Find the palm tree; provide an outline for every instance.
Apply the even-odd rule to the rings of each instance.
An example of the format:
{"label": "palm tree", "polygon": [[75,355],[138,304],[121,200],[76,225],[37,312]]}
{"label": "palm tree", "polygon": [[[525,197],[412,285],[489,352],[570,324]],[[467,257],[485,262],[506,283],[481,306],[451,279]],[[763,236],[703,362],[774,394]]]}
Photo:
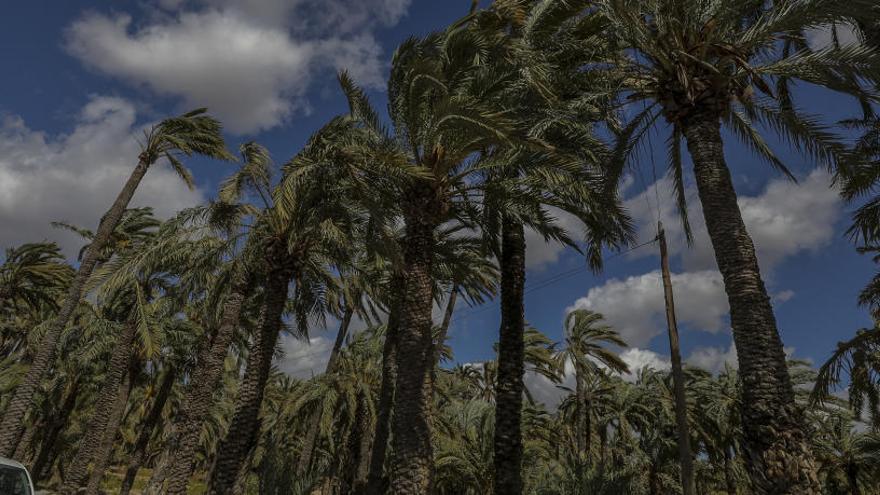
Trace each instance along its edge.
{"label": "palm tree", "polygon": [[834,485],[838,478],[843,478],[848,488],[849,495],[861,495],[875,489],[877,480],[877,466],[880,461],[880,435],[877,431],[865,432],[856,432],[847,411],[828,416],[819,427],[817,437],[814,441],[816,454],[822,464],[821,472],[826,481],[826,485]]}
{"label": "palm tree", "polygon": [[591,414],[591,394],[588,394],[588,382],[605,373],[603,366],[612,372],[623,373],[629,372],[628,367],[616,353],[604,347],[608,344],[623,347],[627,345],[613,328],[603,324],[603,315],[584,309],[577,309],[567,314],[564,325],[565,331],[564,347],[556,355],[559,369],[566,369],[569,362],[575,373],[575,419],[577,439],[577,455],[586,455],[587,460],[591,458],[591,439],[592,435]]}
{"label": "palm tree", "polygon": [[848,374],[850,382],[847,389],[850,408],[858,419],[867,410],[871,423],[880,427],[880,327],[875,326],[874,328],[857,330],[856,336],[848,341],[838,343],[837,349],[821,367],[816,378],[811,398],[812,405],[817,405],[828,400],[834,387],[840,384],[844,376]]}
{"label": "palm tree", "polygon": [[246,455],[254,446],[259,434],[259,412],[288,297],[288,287],[293,281],[294,289],[291,301],[291,312],[299,334],[308,335],[309,321],[324,321],[328,309],[327,294],[339,290],[331,269],[341,270],[352,258],[359,247],[351,242],[364,223],[365,217],[359,207],[349,174],[348,162],[337,147],[351,127],[341,118],[332,121],[314,135],[304,149],[284,167],[282,181],[273,193],[273,203],[260,217],[257,231],[251,233],[265,238],[266,268],[261,316],[252,340],[246,369],[230,428],[220,447],[212,471],[210,492],[226,493],[232,486]]}
{"label": "palm tree", "polygon": [[79,302],[88,279],[95,267],[100,254],[109,241],[142,179],[149,168],[159,160],[164,158],[188,185],[192,187],[192,177],[181,161],[181,157],[196,154],[226,160],[231,158],[225,147],[219,122],[205,114],[205,109],[199,109],[175,118],[167,119],[151,128],[146,134],[137,165],[111,207],[101,219],[93,240],[83,256],[79,267],[56,317],[52,321],[41,342],[25,378],[16,389],[0,424],[0,455],[12,456],[22,427],[24,416],[30,408],[34,393],[54,361],[58,341]]}
{"label": "palm tree", "polygon": [[864,46],[828,47],[813,52],[803,43],[802,31],[812,26],[844,21],[855,12],[870,8],[870,2],[851,2],[845,6],[833,1],[774,2],[763,9],[752,0],[729,2],[694,2],[682,0],[608,0],[595,3],[596,16],[619,53],[604,66],[619,98],[631,104],[645,104],[620,131],[619,164],[624,164],[636,145],[662,116],[672,131],[668,141],[671,171],[681,212],[686,204],[680,141],[684,138],[694,165],[694,174],[708,232],[727,291],[742,380],[744,426],[749,468],[756,490],[770,493],[814,493],[818,491],[813,462],[797,410],[773,311],[760,272],[753,244],[743,222],[729,170],[723,156],[722,122],[763,160],[792,178],[784,164],[774,155],[752,122],[773,130],[799,150],[832,167],[847,168],[848,151],[818,119],[796,109],[789,83],[798,80],[869,99],[852,74],[872,82],[879,79],[880,56]]}

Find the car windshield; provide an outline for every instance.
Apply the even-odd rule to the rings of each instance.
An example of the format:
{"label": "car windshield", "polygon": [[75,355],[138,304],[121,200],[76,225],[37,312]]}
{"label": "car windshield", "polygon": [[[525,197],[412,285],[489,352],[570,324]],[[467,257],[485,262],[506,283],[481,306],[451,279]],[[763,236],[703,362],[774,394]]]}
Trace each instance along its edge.
{"label": "car windshield", "polygon": [[29,484],[29,480],[27,474],[24,469],[16,467],[4,465],[0,465],[0,494],[5,495],[32,495]]}

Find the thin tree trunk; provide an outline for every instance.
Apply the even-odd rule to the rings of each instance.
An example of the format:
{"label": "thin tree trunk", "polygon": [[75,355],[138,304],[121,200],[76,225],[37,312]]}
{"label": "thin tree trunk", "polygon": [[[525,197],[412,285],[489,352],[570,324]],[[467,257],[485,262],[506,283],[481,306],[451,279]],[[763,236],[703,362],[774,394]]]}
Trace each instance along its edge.
{"label": "thin tree trunk", "polygon": [[366,493],[370,495],[379,495],[385,492],[384,468],[390,431],[390,424],[397,370],[397,345],[399,330],[402,293],[402,280],[396,275],[391,284],[392,300],[383,348],[383,359],[382,376],[377,406],[377,414],[369,461],[369,472]]}
{"label": "thin tree trunk", "polygon": [[724,472],[726,488],[728,495],[738,495],[737,485],[733,469],[732,457],[729,448],[725,447],[724,450]]}
{"label": "thin tree trunk", "polygon": [[577,454],[579,457],[585,455],[586,448],[585,444],[586,434],[586,416],[589,412],[586,407],[586,395],[584,387],[582,372],[576,364],[575,377],[576,384],[575,393],[575,430]]}
{"label": "thin tree trunk", "polygon": [[846,473],[851,495],[862,495],[861,489],[858,482],[858,478],[859,470],[858,466],[852,463],[847,466]]}
{"label": "thin tree trunk", "polygon": [[134,484],[138,471],[146,460],[147,448],[152,437],[156,426],[160,420],[162,412],[178,375],[174,368],[169,368],[164,374],[150,410],[140,425],[140,431],[131,455],[131,459],[121,486],[119,495],[128,495]]}
{"label": "thin tree trunk", "polygon": [[21,438],[19,441],[15,451],[13,459],[14,459],[23,464],[29,464],[30,459],[29,458],[32,451],[32,446],[36,431],[41,427],[36,421],[32,426],[25,429]]}
{"label": "thin tree trunk", "polygon": [[51,467],[51,455],[56,449],[59,435],[66,425],[69,417],[73,411],[76,404],[78,390],[81,382],[78,375],[64,397],[59,411],[53,415],[47,425],[46,432],[42,440],[38,454],[32,467],[31,473],[35,483],[45,479],[47,468]]}
{"label": "thin tree trunk", "polygon": [[500,264],[501,274],[501,319],[496,387],[496,402],[494,447],[495,493],[499,495],[517,495],[522,493],[522,476],[521,472],[523,451],[521,427],[524,363],[524,323],[525,243],[523,225],[509,218],[504,218],[502,228],[502,248]]}
{"label": "thin tree trunk", "polygon": [[363,449],[364,438],[369,436],[369,419],[367,399],[363,393],[359,393],[357,397],[357,405],[354,420],[351,426],[351,430],[346,441],[347,447],[346,449],[347,465],[343,466],[340,482],[340,493],[348,494],[351,493],[357,493],[356,487],[361,479],[362,456],[365,456],[367,452]]}
{"label": "thin tree trunk", "polygon": [[[430,492],[432,484],[433,451],[431,440],[431,379],[433,338],[432,329],[433,285],[431,278],[434,254],[434,234],[440,215],[429,214],[435,204],[430,206],[417,214],[411,211],[408,215],[404,243],[404,286],[398,344],[398,369],[391,427],[392,431],[391,439],[393,460],[390,473],[391,493],[398,495],[422,495]],[[435,191],[416,190],[413,197],[422,197]]]}
{"label": "thin tree trunk", "polygon": [[372,442],[370,432],[371,427],[370,418],[368,411],[368,397],[361,395],[361,409],[358,416],[359,440],[357,447],[357,461],[354,467],[355,472],[353,493],[358,494],[363,494],[368,480],[370,465],[370,452]]}
{"label": "thin tree trunk", "polygon": [[234,415],[228,431],[218,447],[217,455],[211,470],[208,493],[224,495],[230,493],[246,455],[257,441],[261,422],[259,415],[265,388],[271,368],[272,360],[282,324],[282,316],[287,298],[288,288],[292,275],[289,271],[278,268],[269,275],[261,319],[254,336],[248,356],[245,374],[240,387]]}
{"label": "thin tree trunk", "polygon": [[114,441],[117,435],[126,408],[133,383],[133,378],[130,373],[118,389],[117,398],[110,413],[98,451],[96,452],[94,465],[85,494],[86,495],[97,495],[106,470],[110,462],[113,451]]}
{"label": "thin tree trunk", "polygon": [[108,243],[125,210],[149,167],[150,163],[140,160],[111,207],[100,222],[94,238],[86,250],[81,263],[55,319],[51,323],[39,345],[33,361],[23,380],[16,388],[0,424],[0,456],[10,456],[14,453],[17,440],[24,425],[24,419],[33,402],[33,398],[42,380],[53,366],[59,340],[80,301],[86,283],[97,263],[100,252]]}
{"label": "thin tree trunk", "polygon": [[169,448],[162,453],[158,461],[153,468],[150,478],[143,492],[143,495],[161,495],[163,492],[163,487],[169,471],[169,467],[173,457],[173,451]]}
{"label": "thin tree trunk", "polygon": [[694,471],[687,415],[687,406],[684,380],[674,302],[665,233],[662,223],[658,223],[658,232],[661,256],[661,265],[666,311],[666,315],[670,345],[671,363],[675,401],[675,409],[677,424],[679,458],[681,469],[681,481],[684,495],[694,495],[695,491],[694,480]]}
{"label": "thin tree trunk", "polygon": [[[316,442],[319,433],[322,411],[320,407],[310,415],[309,425],[301,454],[298,460],[297,473],[301,476],[307,472],[310,467]],[[325,375],[329,375],[335,371],[336,363],[343,344],[347,335],[351,320],[353,316],[353,309],[351,305],[347,305],[332,349],[327,363],[325,369]]]}
{"label": "thin tree trunk", "polygon": [[[205,420],[214,401],[214,393],[221,380],[228,349],[239,324],[241,308],[250,287],[247,277],[242,274],[234,284],[232,291],[226,300],[220,324],[212,342],[193,374],[192,379],[186,391],[186,395],[173,427],[171,456],[168,461],[167,473],[160,474],[167,478],[168,486],[163,493],[174,494],[184,494],[193,470],[196,449]],[[162,492],[161,485],[154,487]]]}
{"label": "thin tree trunk", "polygon": [[813,495],[820,493],[816,465],[805,434],[803,416],[795,404],[794,393],[786,365],[786,358],[768,295],[761,277],[753,243],[744,224],[729,171],[725,162],[719,115],[706,112],[693,114],[684,125],[684,132],[694,164],[695,177],[708,231],[728,297],[732,330],[737,350],[742,394],[743,435],[746,464],[757,493]]}
{"label": "thin tree trunk", "polygon": [[128,372],[132,357],[132,346],[135,339],[138,323],[131,318],[125,325],[114,347],[106,377],[103,383],[93,411],[70,467],[68,468],[62,489],[62,493],[74,493],[79,487],[83,487],[87,480],[89,465],[97,459],[106,431],[111,423],[120,395],[120,390]]}

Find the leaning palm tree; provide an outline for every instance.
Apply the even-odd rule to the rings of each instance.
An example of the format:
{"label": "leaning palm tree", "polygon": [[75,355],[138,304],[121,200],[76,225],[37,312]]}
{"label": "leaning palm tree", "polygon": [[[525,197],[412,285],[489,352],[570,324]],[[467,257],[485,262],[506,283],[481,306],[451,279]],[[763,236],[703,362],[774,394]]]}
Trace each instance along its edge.
{"label": "leaning palm tree", "polygon": [[189,187],[193,186],[192,177],[182,162],[182,157],[197,154],[219,159],[227,160],[232,158],[225,147],[219,122],[205,113],[205,109],[199,109],[174,118],[166,119],[146,132],[136,166],[111,207],[102,218],[91,244],[82,257],[80,265],[58,313],[45,333],[26,376],[16,389],[0,424],[0,455],[12,455],[23,426],[23,419],[30,407],[40,381],[46,374],[54,361],[58,342],[82,296],[87,281],[95,267],[100,254],[110,239],[124,212],[149,168],[161,159],[165,159]]}
{"label": "leaning palm tree", "polygon": [[634,117],[620,129],[619,164],[621,168],[642,138],[650,134],[661,118],[672,132],[667,142],[677,201],[683,213],[686,203],[681,141],[685,140],[692,159],[694,175],[707,229],[726,288],[742,380],[745,445],[750,473],[756,490],[765,493],[817,493],[815,467],[796,406],[773,311],[759,269],[754,246],[744,224],[724,152],[721,123],[764,161],[790,178],[794,176],[771,150],[755,124],[774,132],[796,148],[828,166],[844,170],[850,166],[848,149],[816,118],[797,109],[790,83],[800,81],[867,99],[872,97],[856,81],[880,81],[880,54],[862,45],[832,46],[813,51],[808,48],[801,33],[810,28],[845,21],[870,10],[874,2],[819,0],[761,3],[750,0],[723,2],[676,0],[605,0],[594,3],[595,22],[602,24],[618,54],[597,70],[606,68],[612,89],[633,110]]}
{"label": "leaning palm tree", "polygon": [[591,421],[591,394],[589,394],[588,381],[595,381],[597,375],[605,375],[604,367],[613,372],[620,373],[629,373],[628,365],[615,353],[604,346],[610,345],[626,347],[626,343],[612,327],[604,324],[602,315],[585,309],[576,309],[567,315],[565,321],[565,337],[564,346],[556,355],[558,369],[565,369],[569,362],[575,373],[575,429],[577,437],[577,455],[585,455],[588,460],[591,455],[592,426]]}

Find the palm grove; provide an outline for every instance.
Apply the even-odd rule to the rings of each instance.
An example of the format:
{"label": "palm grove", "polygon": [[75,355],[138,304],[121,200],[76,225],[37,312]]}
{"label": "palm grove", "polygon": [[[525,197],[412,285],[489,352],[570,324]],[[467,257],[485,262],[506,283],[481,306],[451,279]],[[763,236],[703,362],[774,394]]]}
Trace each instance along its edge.
{"label": "palm grove", "polygon": [[[53,243],[30,243],[7,249],[0,273],[0,455],[24,461],[39,484],[68,493],[388,493],[403,494],[758,493],[762,494],[875,493],[880,479],[880,329],[862,329],[819,369],[787,359],[751,239],[743,221],[723,149],[734,139],[784,176],[794,177],[766,143],[776,138],[835,175],[843,196],[857,206],[850,234],[860,250],[875,253],[880,235],[880,201],[872,195],[880,178],[876,87],[880,84],[879,15],[872,0],[711,1],[707,0],[496,0],[441,31],[402,43],[394,54],[387,88],[388,112],[381,115],[345,72],[338,79],[350,111],[327,122],[294,157],[276,168],[267,150],[253,141],[228,152],[219,123],[202,109],[162,121],[146,133],[131,176],[95,229],[57,224],[82,236],[85,246],[72,266]],[[592,271],[601,271],[606,253],[625,252],[639,242],[617,190],[653,132],[666,136],[668,170],[684,228],[688,233],[686,147],[711,244],[726,290],[739,367],[715,375],[692,366],[674,373],[629,369],[617,354],[627,343],[596,313],[578,309],[566,317],[563,342],[553,342],[526,321],[526,229],[578,251]],[[238,163],[211,202],[160,221],[149,208],[129,208],[130,201],[150,167],[171,166],[188,185],[194,184],[185,162],[195,154]],[[496,301],[501,308],[496,360],[448,368],[452,350],[444,344],[457,307]],[[310,329],[338,321],[338,331],[324,373],[307,380],[292,379],[272,366],[282,332],[307,340]],[[844,123],[825,122],[798,102],[798,83],[852,96],[858,114]],[[535,400],[522,379],[529,372],[558,383],[573,375],[575,387],[554,410]],[[809,31],[841,28],[858,30],[863,43],[810,46]],[[874,312],[880,307],[880,279],[863,290],[860,302]],[[578,231],[567,231],[556,221],[560,211],[578,220]],[[831,394],[840,383],[848,383],[848,402]],[[684,383],[686,400],[675,402],[674,383]]]}

